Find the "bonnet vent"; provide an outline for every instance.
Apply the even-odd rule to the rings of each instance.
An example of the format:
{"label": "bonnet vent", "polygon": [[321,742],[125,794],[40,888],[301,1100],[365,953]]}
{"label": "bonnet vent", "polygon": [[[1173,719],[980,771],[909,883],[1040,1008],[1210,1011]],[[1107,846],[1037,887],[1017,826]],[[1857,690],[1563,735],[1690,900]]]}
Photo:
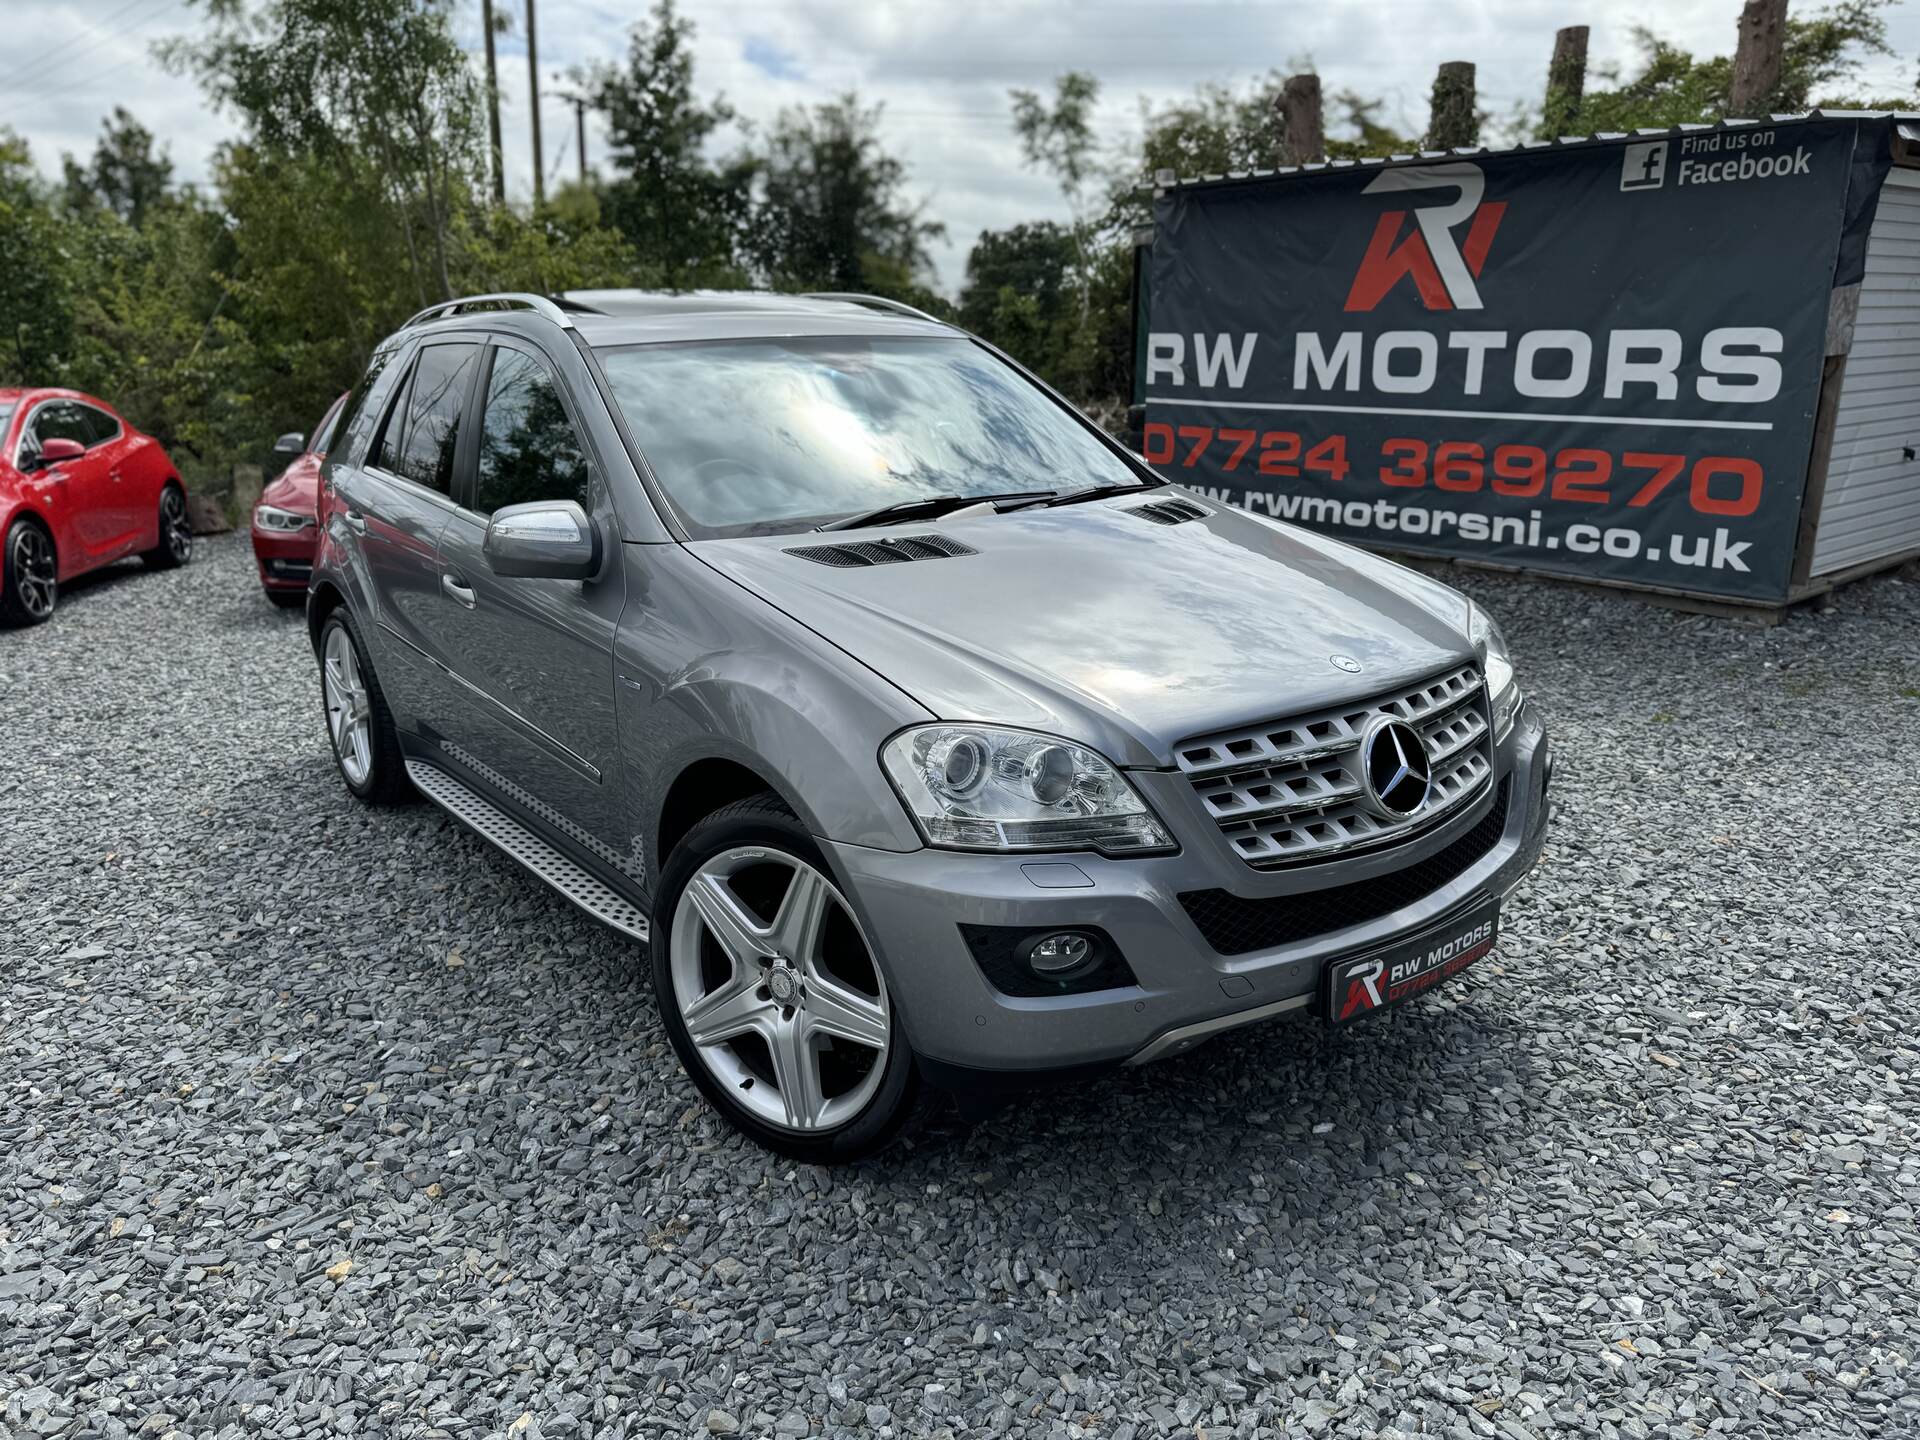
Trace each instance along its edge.
{"label": "bonnet vent", "polygon": [[914,536],[796,548],[784,553],[835,568],[861,568],[886,564],[970,555],[977,553],[972,547],[938,534]]}
{"label": "bonnet vent", "polygon": [[1184,522],[1203,518],[1210,512],[1200,505],[1179,497],[1170,497],[1130,507],[1130,513],[1163,525],[1176,525]]}

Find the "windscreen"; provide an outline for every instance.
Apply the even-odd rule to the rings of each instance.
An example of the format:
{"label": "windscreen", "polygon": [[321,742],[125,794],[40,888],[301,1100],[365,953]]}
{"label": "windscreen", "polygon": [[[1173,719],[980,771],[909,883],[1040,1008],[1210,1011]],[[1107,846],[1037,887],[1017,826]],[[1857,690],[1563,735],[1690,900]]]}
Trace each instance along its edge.
{"label": "windscreen", "polygon": [[640,346],[599,352],[602,364],[633,436],[682,519],[697,536],[721,536],[798,530],[899,502],[944,495],[987,495],[1018,491],[1072,491],[1100,485],[1139,483],[1142,477],[1049,396],[989,352],[964,338],[790,337]]}

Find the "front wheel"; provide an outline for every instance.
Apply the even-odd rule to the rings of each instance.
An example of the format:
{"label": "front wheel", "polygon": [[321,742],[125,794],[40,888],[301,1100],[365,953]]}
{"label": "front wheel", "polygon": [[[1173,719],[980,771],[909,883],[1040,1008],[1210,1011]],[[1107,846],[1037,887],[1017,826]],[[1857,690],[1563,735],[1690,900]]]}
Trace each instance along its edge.
{"label": "front wheel", "polygon": [[695,826],[664,866],[653,922],[650,957],[661,1016],[680,1060],[706,1098],[741,1132],[772,1151],[813,1163],[847,1162],[875,1153],[899,1139],[923,1119],[926,1099],[903,1027],[869,942],[807,830],[778,798],[768,793],[729,805]]}
{"label": "front wheel", "polygon": [[47,533],[31,519],[19,518],[8,529],[0,555],[0,618],[18,626],[41,624],[53,615],[58,599],[57,567],[53,545]]}
{"label": "front wheel", "polygon": [[161,493],[158,517],[158,545],[140,557],[150,568],[163,570],[182,567],[191,560],[194,539],[184,494],[177,485],[168,484]]}

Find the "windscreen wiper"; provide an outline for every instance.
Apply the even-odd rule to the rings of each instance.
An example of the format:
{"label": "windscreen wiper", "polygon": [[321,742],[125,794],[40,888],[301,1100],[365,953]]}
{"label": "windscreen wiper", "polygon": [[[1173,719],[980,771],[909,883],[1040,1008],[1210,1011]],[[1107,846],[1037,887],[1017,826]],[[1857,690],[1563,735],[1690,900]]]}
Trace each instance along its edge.
{"label": "windscreen wiper", "polygon": [[1160,487],[1168,483],[1162,478],[1135,482],[1098,485],[1057,495],[1045,502],[1046,506],[1051,507],[1102,499]]}
{"label": "windscreen wiper", "polygon": [[1041,501],[1053,499],[1058,493],[1049,489],[964,496],[951,494],[917,498],[859,513],[816,527],[821,532],[857,529],[898,520],[931,518],[973,505],[1015,501]]}

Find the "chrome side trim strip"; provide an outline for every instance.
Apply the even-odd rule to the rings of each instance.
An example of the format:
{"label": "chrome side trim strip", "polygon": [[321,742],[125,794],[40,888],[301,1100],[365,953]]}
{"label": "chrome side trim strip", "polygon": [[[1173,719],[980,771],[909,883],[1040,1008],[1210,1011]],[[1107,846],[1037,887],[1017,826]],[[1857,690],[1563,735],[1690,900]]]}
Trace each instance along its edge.
{"label": "chrome side trim strip", "polygon": [[1123,1063],[1128,1066],[1143,1065],[1171,1054],[1180,1053],[1218,1034],[1308,1007],[1315,996],[1310,992],[1282,1000],[1169,1030],[1153,1040]]}
{"label": "chrome side trim strip", "polygon": [[529,829],[435,766],[410,758],[405,762],[408,776],[421,793],[594,918],[633,939],[645,942],[649,937],[650,921],[638,908]]}

